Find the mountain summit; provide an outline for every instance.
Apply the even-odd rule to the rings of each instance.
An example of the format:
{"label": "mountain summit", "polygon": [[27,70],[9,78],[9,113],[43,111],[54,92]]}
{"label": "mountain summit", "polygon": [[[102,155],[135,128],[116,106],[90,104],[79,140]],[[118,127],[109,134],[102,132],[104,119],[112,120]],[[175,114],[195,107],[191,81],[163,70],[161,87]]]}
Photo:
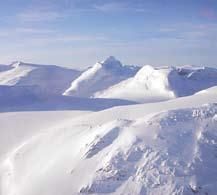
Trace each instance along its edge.
{"label": "mountain summit", "polygon": [[113,56],[109,56],[108,58],[100,63],[103,67],[107,69],[114,70],[121,69],[123,67],[122,63]]}
{"label": "mountain summit", "polygon": [[92,97],[98,91],[106,89],[111,86],[120,82],[121,81],[126,79],[135,75],[139,68],[135,66],[126,66],[122,65],[122,63],[114,57],[110,56],[105,60],[101,62],[98,62],[94,65],[85,71],[75,80],[71,83],[71,87],[64,92],[64,95],[70,96],[85,97]]}

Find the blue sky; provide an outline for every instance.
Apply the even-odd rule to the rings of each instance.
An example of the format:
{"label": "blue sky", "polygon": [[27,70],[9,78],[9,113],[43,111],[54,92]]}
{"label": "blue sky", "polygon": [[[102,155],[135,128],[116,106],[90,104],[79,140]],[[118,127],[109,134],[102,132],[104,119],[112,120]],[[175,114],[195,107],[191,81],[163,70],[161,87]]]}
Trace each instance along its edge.
{"label": "blue sky", "polygon": [[36,63],[64,65],[63,66],[80,68],[91,65],[97,61],[102,60],[110,55],[114,55],[124,63],[129,64],[173,65],[190,64],[206,65],[211,66],[217,65],[217,0],[42,0],[0,0],[0,63],[9,63],[12,61],[19,60]]}

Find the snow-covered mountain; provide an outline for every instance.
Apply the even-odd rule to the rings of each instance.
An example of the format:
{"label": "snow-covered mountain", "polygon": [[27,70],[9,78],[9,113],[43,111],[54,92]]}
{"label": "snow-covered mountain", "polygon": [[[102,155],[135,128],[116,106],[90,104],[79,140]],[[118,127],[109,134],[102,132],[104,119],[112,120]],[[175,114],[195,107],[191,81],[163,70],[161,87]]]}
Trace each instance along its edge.
{"label": "snow-covered mountain", "polygon": [[85,71],[76,79],[71,83],[71,87],[64,92],[64,95],[70,96],[85,97],[89,97],[94,96],[95,93],[102,90],[106,89],[111,86],[120,82],[121,81],[126,79],[135,75],[135,74],[139,69],[138,67],[134,66],[123,66],[120,61],[116,60],[113,56],[108,57],[105,61],[96,63],[95,65]]}
{"label": "snow-covered mountain", "polygon": [[52,65],[39,65],[20,62],[15,62],[10,65],[1,65],[0,68],[0,85],[17,86],[36,86],[40,88],[43,92],[43,93],[50,94],[61,94],[69,87],[71,82],[80,75],[80,71],[75,70],[61,67]]}
{"label": "snow-covered mountain", "polygon": [[10,65],[0,65],[0,112],[17,111],[27,111],[50,110],[75,110],[73,109],[81,110],[100,110],[120,105],[132,104],[133,102],[123,100],[105,99],[100,98],[90,99],[78,97],[79,98],[68,96],[63,96],[62,94],[70,85],[72,81],[78,77],[81,73],[81,71],[70,69],[52,65],[42,65],[32,64],[20,62],[15,62]]}
{"label": "snow-covered mountain", "polygon": [[[140,69],[133,66],[124,66],[112,56],[104,61],[96,64],[82,73],[78,71],[54,66],[37,65],[17,62],[7,66],[0,65],[0,189],[0,195],[85,195],[89,194],[100,195],[110,194],[117,195],[191,195],[200,194],[216,195],[217,185],[217,69],[213,68],[191,66],[156,68],[147,65]],[[138,105],[133,101],[144,102]]]}
{"label": "snow-covered mountain", "polygon": [[[217,160],[216,155],[217,133],[216,129],[217,125],[217,88],[213,87],[200,94],[157,103],[118,107],[98,112],[82,114],[77,113],[78,117],[69,118],[61,122],[51,124],[39,132],[28,136],[17,146],[5,156],[0,168],[2,192],[3,195],[10,195],[15,193],[19,195],[55,195],[62,194],[67,195],[90,194],[101,195],[99,194],[159,195],[164,194],[173,195],[216,194],[217,174],[216,168]],[[32,130],[28,126],[28,133]]]}
{"label": "snow-covered mountain", "polygon": [[213,68],[205,67],[187,66],[179,67],[175,67],[155,68],[151,66],[147,65],[140,69],[137,74],[133,77],[123,81],[109,88],[102,91],[97,92],[94,97],[103,98],[113,98],[124,99],[141,102],[153,102],[171,99],[178,97],[188,96],[193,94],[204,89],[217,85],[217,69]]}

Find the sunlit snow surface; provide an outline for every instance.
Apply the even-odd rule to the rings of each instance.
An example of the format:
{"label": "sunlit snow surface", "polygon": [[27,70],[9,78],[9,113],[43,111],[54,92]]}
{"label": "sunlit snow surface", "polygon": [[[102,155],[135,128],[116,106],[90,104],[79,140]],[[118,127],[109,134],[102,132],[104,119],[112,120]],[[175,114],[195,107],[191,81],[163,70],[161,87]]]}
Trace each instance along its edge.
{"label": "sunlit snow surface", "polygon": [[155,68],[148,65],[141,68],[137,74],[133,77],[123,81],[103,91],[100,91],[95,94],[95,97],[108,98],[114,98],[130,100],[146,103],[149,102],[163,101],[171,99],[195,94],[199,91],[206,89],[213,86],[217,85],[217,69],[213,68],[192,66],[173,67]]}
{"label": "sunlit snow surface", "polygon": [[[53,66],[32,65],[18,62],[8,66],[0,66],[0,134],[0,195],[66,195],[91,194],[98,195],[102,194],[129,195],[192,195],[190,194],[216,195],[217,189],[217,84],[217,72],[215,68],[188,66],[177,68],[172,67],[156,68],[145,66],[137,72],[138,67],[126,67],[113,57],[111,57],[104,61],[83,72],[78,72]],[[93,99],[96,97],[103,97],[109,99]],[[135,102],[143,102],[143,104],[135,104]],[[55,73],[48,76],[50,71]],[[122,71],[122,76],[118,76]]]}
{"label": "sunlit snow surface", "polygon": [[[20,194],[24,195],[49,194],[187,194],[202,193],[215,194],[216,190],[217,173],[216,169],[217,159],[217,104],[213,103],[217,97],[216,88],[212,88],[202,96],[196,95],[167,102],[130,106],[119,107],[96,113],[90,113],[80,117],[52,125],[45,131],[25,140],[6,157],[2,164],[1,172],[2,178],[2,194]],[[136,114],[127,116],[126,110]],[[191,101],[194,108],[184,108],[190,107]],[[208,99],[211,104],[205,104]]]}
{"label": "sunlit snow surface", "polygon": [[4,66],[4,71],[0,71],[0,85],[13,86],[21,86],[23,87],[28,86],[32,86],[36,87],[41,90],[44,94],[60,94],[64,92],[70,85],[71,81],[72,81],[80,75],[80,71],[74,70],[52,65],[39,65],[20,62],[15,62],[10,65]]}
{"label": "sunlit snow surface", "polygon": [[64,93],[64,95],[70,96],[83,97],[93,97],[96,92],[107,89],[109,87],[120,82],[121,81],[129,78],[130,77],[134,76],[139,69],[139,67],[133,66],[123,66],[120,61],[116,60],[115,58],[111,56],[104,61],[96,63],[96,64],[85,71],[76,79],[71,83],[71,87],[67,89]]}

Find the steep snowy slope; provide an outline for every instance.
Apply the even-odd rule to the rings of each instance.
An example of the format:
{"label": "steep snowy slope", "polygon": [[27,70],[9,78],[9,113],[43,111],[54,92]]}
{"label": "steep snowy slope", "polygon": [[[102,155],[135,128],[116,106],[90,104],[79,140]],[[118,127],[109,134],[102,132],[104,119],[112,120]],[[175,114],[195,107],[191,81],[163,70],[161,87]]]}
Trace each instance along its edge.
{"label": "steep snowy slope", "polygon": [[217,102],[217,87],[213,87],[200,94],[158,103],[144,104],[118,107],[95,113],[90,113],[84,116],[66,121],[61,124],[55,123],[48,129],[30,139],[26,139],[5,158],[0,167],[1,185],[2,195],[8,195],[14,194],[21,195],[54,195],[99,194],[156,195],[165,194],[172,195],[215,194],[217,190],[216,154],[217,140],[217,105],[213,102]]}
{"label": "steep snowy slope", "polygon": [[76,78],[78,77],[80,73],[79,71],[65,68],[52,65],[39,65],[31,64],[20,62],[15,62],[10,65],[6,66],[2,65],[0,68],[1,68],[0,75],[0,85],[19,86],[37,86],[44,92],[42,93],[53,94],[61,94],[69,87],[71,82]]}
{"label": "steep snowy slope", "polygon": [[142,68],[133,78],[130,78],[103,91],[96,93],[95,97],[111,98],[115,98],[131,100],[141,102],[153,102],[171,99],[173,98],[191,95],[201,90],[217,85],[217,69],[213,68],[203,67],[188,66],[180,67],[179,68],[175,67],[155,68],[147,65]]}
{"label": "steep snowy slope", "polygon": [[79,77],[71,83],[71,87],[65,91],[64,95],[82,97],[89,97],[93,96],[95,92],[106,89],[112,85],[119,83],[119,82],[132,76],[137,72],[139,68],[138,67],[130,66],[124,66],[117,60],[113,57],[112,56],[108,58],[105,61],[96,63],[93,67],[90,68],[86,71],[82,73],[80,77]]}

